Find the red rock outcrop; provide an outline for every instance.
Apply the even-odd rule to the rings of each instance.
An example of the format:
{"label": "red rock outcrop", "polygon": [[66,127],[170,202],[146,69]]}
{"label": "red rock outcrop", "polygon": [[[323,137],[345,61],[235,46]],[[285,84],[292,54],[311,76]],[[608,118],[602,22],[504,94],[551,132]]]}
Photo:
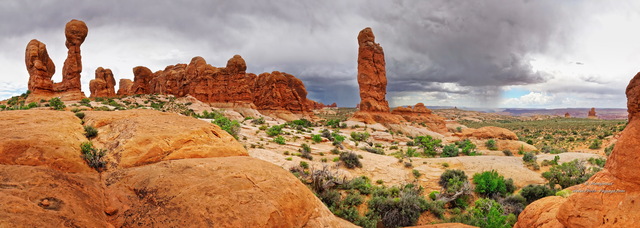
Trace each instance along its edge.
{"label": "red rock outcrop", "polygon": [[595,108],[591,108],[591,109],[588,113],[588,117],[586,118],[596,119],[598,118],[596,113]]}
{"label": "red rock outcrop", "polygon": [[133,85],[133,81],[129,79],[120,79],[119,83],[119,88],[117,92],[117,95],[120,96],[124,96],[133,95],[132,90]]}
{"label": "red rock outcrop", "polygon": [[406,121],[411,122],[422,123],[426,124],[428,128],[439,133],[447,132],[445,118],[432,114],[432,111],[425,107],[424,103],[418,103],[413,107],[397,107],[390,113],[402,116]]}
{"label": "red rock outcrop", "polygon": [[292,75],[275,71],[271,73],[262,73],[257,77],[255,87],[255,93],[254,103],[259,110],[287,110],[296,113],[301,113],[308,112],[313,108],[309,106],[306,98],[307,92],[301,80],[298,79]]}
{"label": "red rock outcrop", "polygon": [[570,113],[566,112],[564,115],[565,118],[570,118],[571,117]]}
{"label": "red rock outcrop", "polygon": [[471,128],[462,129],[462,132],[454,134],[455,135],[462,138],[490,139],[514,140],[518,140],[517,135],[513,132],[507,129],[503,128],[490,126],[485,126],[487,127],[482,127],[477,129]]}
{"label": "red rock outcrop", "polygon": [[111,70],[100,67],[95,70],[95,79],[90,81],[90,89],[91,93],[90,97],[116,97],[115,88],[115,79]]}
{"label": "red rock outcrop", "polygon": [[[640,108],[638,104],[640,99],[640,72],[630,82],[626,90],[629,119],[629,123],[623,131],[606,163],[604,170],[597,173],[584,183],[569,188],[573,193],[563,202],[552,206],[558,210],[555,217],[563,227],[636,227],[640,217],[640,194],[640,177],[637,173],[637,167],[640,162],[640,141],[637,140],[640,135],[640,123],[638,119]],[[539,220],[526,215],[542,213],[540,208],[528,206],[521,215],[516,226],[521,227],[530,227],[529,224],[537,224]],[[538,201],[550,201],[547,197]],[[547,208],[546,212],[552,210]]]}
{"label": "red rock outcrop", "polygon": [[388,103],[386,100],[386,90],[387,82],[385,64],[384,53],[382,48],[379,44],[375,43],[375,37],[371,29],[372,28],[366,28],[359,32],[358,39],[359,48],[358,57],[358,77],[357,77],[360,90],[360,95],[361,99],[360,106],[360,111],[371,112],[389,112],[389,107]]}
{"label": "red rock outcrop", "polygon": [[314,194],[288,171],[270,163],[248,156],[242,145],[215,125],[189,117],[149,110],[109,112],[85,112],[86,123],[97,127],[99,134],[92,141],[97,148],[107,149],[107,168],[101,173],[94,171],[82,160],[79,143],[86,140],[81,123],[71,112],[26,110],[22,111],[0,112],[0,132],[10,137],[0,138],[0,215],[0,227],[356,227],[334,216]]}
{"label": "red rock outcrop", "polygon": [[28,102],[40,101],[42,99],[47,100],[54,97],[60,97],[63,101],[72,100],[79,100],[86,97],[81,91],[80,76],[82,69],[80,50],[80,46],[84,41],[88,33],[88,28],[84,22],[76,20],[72,20],[65,25],[65,32],[66,40],[65,44],[68,49],[68,56],[64,63],[62,72],[63,76],[62,82],[52,83],[51,78],[55,72],[55,66],[53,62],[49,57],[45,45],[39,41],[34,39],[29,42],[26,49],[25,60],[26,65],[29,76],[29,90],[32,92],[26,100]]}
{"label": "red rock outcrop", "polygon": [[131,89],[131,93],[134,94],[150,94],[151,90],[150,89],[150,82],[153,76],[153,74],[150,69],[146,67],[140,66],[133,68],[134,78],[134,82]]}

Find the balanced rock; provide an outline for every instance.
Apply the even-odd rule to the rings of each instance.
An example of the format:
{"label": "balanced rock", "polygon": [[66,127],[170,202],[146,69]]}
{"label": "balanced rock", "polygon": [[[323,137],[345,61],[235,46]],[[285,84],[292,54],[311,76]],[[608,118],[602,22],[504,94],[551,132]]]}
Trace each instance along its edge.
{"label": "balanced rock", "polygon": [[131,90],[133,86],[133,81],[132,81],[129,79],[120,79],[119,84],[119,88],[117,92],[117,95],[120,96],[124,96],[133,95],[133,94]]}
{"label": "balanced rock", "polygon": [[100,67],[95,70],[95,79],[90,81],[90,89],[91,93],[90,97],[116,97],[115,88],[115,79],[111,70]]}
{"label": "balanced rock", "polygon": [[358,57],[358,77],[357,75],[361,100],[360,105],[360,110],[367,112],[389,112],[389,106],[386,97],[386,90],[387,82],[385,64],[384,53],[382,48],[379,44],[375,43],[375,37],[371,28],[366,28],[359,32],[358,39],[359,48]]}
{"label": "balanced rock", "polygon": [[80,75],[82,71],[82,66],[80,46],[84,41],[88,33],[88,28],[84,22],[74,19],[67,23],[65,27],[65,34],[66,40],[65,44],[68,49],[67,57],[64,63],[63,70],[62,69],[63,79],[61,83],[56,84],[56,90],[60,91],[81,90]]}
{"label": "balanced rock", "polygon": [[[637,174],[637,168],[640,163],[640,143],[637,139],[640,135],[640,117],[638,102],[640,98],[640,72],[630,82],[626,90],[629,119],[629,123],[622,132],[603,170],[597,173],[584,183],[567,188],[573,192],[564,202],[552,204],[544,208],[529,205],[520,215],[516,227],[529,227],[533,224],[542,224],[539,218],[529,216],[557,210],[555,217],[562,226],[557,227],[636,227],[640,217],[640,203],[640,178]],[[538,200],[542,202],[553,201],[548,197]]]}

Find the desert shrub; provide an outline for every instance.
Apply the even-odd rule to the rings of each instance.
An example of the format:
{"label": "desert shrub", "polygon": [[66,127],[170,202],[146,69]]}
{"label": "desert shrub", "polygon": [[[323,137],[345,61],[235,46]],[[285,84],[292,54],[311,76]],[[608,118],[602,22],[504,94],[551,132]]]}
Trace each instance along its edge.
{"label": "desert shrub", "polygon": [[307,169],[309,168],[309,164],[308,163],[304,161],[300,161],[299,166],[303,169]]}
{"label": "desert shrub", "polygon": [[418,178],[422,175],[418,170],[414,169],[412,171],[413,176],[417,179]]}
{"label": "desert shrub", "polygon": [[419,136],[414,139],[414,144],[418,146],[423,149],[423,152],[425,156],[434,157],[437,153],[437,149],[442,147],[442,143],[441,145],[442,140],[438,139],[434,139],[433,137],[429,136]]}
{"label": "desert shrub", "polygon": [[503,214],[513,214],[518,215],[523,211],[527,204],[527,203],[526,199],[522,196],[517,194],[516,195],[512,195],[505,198],[499,201],[503,209]]}
{"label": "desert shrub", "polygon": [[516,220],[513,214],[507,216],[503,214],[503,208],[499,203],[494,200],[482,198],[475,201],[475,205],[471,212],[474,219],[473,225],[480,227],[484,227],[509,228],[513,226]]}
{"label": "desert shrub", "polygon": [[339,202],[340,204],[341,198],[341,194],[337,190],[331,189],[322,192],[318,194],[318,198],[328,207],[331,208],[338,205]]}
{"label": "desert shrub", "polygon": [[321,142],[322,140],[322,139],[321,135],[315,134],[313,135],[312,136],[312,140],[317,143]]}
{"label": "desert shrub", "polygon": [[339,128],[340,126],[340,120],[338,119],[330,119],[332,120],[328,120],[325,125],[333,128]]}
{"label": "desert shrub", "polygon": [[506,149],[508,150],[503,150],[503,154],[506,156],[513,156],[513,154],[510,150]]}
{"label": "desert shrub", "polygon": [[571,195],[572,191],[568,189],[564,189],[564,190],[559,191],[555,193],[556,196],[560,196],[565,198]]}
{"label": "desert shrub", "polygon": [[251,120],[251,122],[252,124],[261,125],[265,123],[265,121],[264,117],[262,117],[255,119]]}
{"label": "desert shrub", "polygon": [[92,126],[84,126],[85,134],[85,136],[89,139],[91,139],[97,136],[98,134],[98,132],[96,128]]}
{"label": "desert shrub", "polygon": [[366,141],[370,136],[371,135],[367,132],[351,132],[350,136],[353,141]]}
{"label": "desert shrub", "polygon": [[530,184],[522,188],[519,194],[526,199],[526,203],[528,204],[532,203],[532,202],[545,197],[554,195],[555,191],[547,186],[545,185],[534,185]]}
{"label": "desert shrub", "polygon": [[64,110],[62,109],[66,108],[65,104],[60,100],[61,99],[56,97],[49,100],[49,106],[55,110]]}
{"label": "desert shrub", "polygon": [[368,206],[371,212],[378,216],[385,227],[402,227],[415,225],[421,213],[429,209],[428,201],[421,195],[421,189],[411,186],[405,186],[395,197],[390,195],[386,196],[379,195],[375,196],[368,202]]}
{"label": "desert shrub", "polygon": [[436,200],[437,196],[441,193],[438,191],[433,191],[429,193],[429,198],[432,200]]}
{"label": "desert shrub", "polygon": [[306,119],[298,119],[300,120],[295,120],[287,123],[286,125],[293,129],[298,130],[302,130],[309,127],[313,126],[313,123]]}
{"label": "desert shrub", "polygon": [[562,189],[575,185],[580,184],[584,182],[590,178],[594,173],[589,171],[584,165],[584,162],[576,159],[570,162],[565,162],[560,165],[552,166],[549,171],[542,173],[543,177],[548,180],[549,186],[554,189],[556,184],[561,186]]}
{"label": "desert shrub", "polygon": [[366,147],[364,147],[360,148],[368,152],[378,154],[383,155],[385,154],[384,150],[380,148]]}
{"label": "desert shrub", "polygon": [[221,128],[221,129],[227,132],[232,136],[237,139],[238,139],[238,135],[240,131],[240,126],[239,122],[235,120],[231,120],[226,117],[219,115],[214,120],[210,122],[217,125]]}
{"label": "desert shrub", "polygon": [[286,140],[285,138],[281,136],[278,136],[274,138],[273,141],[274,142],[280,145],[282,145],[286,144]]}
{"label": "desert shrub", "polygon": [[537,159],[534,153],[532,152],[528,152],[524,154],[523,158],[522,158],[524,162],[536,162],[536,158]]}
{"label": "desert shrub", "polygon": [[84,119],[85,115],[85,113],[81,112],[77,112],[78,113],[74,113],[76,114],[74,115],[80,119]]}
{"label": "desert shrub", "polygon": [[352,169],[356,167],[360,168],[363,166],[362,165],[357,154],[356,154],[352,152],[342,152],[339,157],[340,161],[342,161],[346,168]]}
{"label": "desert shrub", "polygon": [[607,156],[608,156],[612,153],[613,149],[615,146],[615,144],[613,144],[608,147],[606,147],[604,151]]}
{"label": "desert shrub", "polygon": [[590,143],[589,149],[600,149],[602,145],[602,141],[598,139],[594,139],[591,144]]}
{"label": "desert shrub", "polygon": [[269,136],[276,136],[282,133],[282,128],[285,126],[283,125],[274,125],[266,130],[266,134]]}
{"label": "desert shrub", "polygon": [[602,158],[596,158],[592,157],[588,159],[588,162],[593,165],[595,165],[601,168],[603,168],[604,167],[606,163],[606,159]]}
{"label": "desert shrub", "polygon": [[90,102],[92,101],[88,98],[83,98],[79,103],[84,106],[91,107]]}
{"label": "desert shrub", "polygon": [[462,191],[465,185],[468,184],[468,178],[464,171],[455,169],[449,169],[442,173],[440,177],[438,184],[447,192],[453,193],[457,192]]}
{"label": "desert shrub", "polygon": [[372,193],[373,189],[373,187],[369,178],[365,176],[362,176],[354,178],[353,179],[347,182],[342,185],[341,186],[342,189],[351,190],[358,190],[361,194],[368,195]]}
{"label": "desert shrub", "polygon": [[454,157],[458,156],[459,150],[456,146],[455,144],[451,144],[444,147],[442,153],[441,152],[441,157]]}
{"label": "desert shrub", "polygon": [[494,139],[489,139],[485,144],[486,147],[490,150],[498,150],[497,143]]}
{"label": "desert shrub", "polygon": [[480,173],[476,173],[473,177],[473,182],[476,186],[475,188],[475,192],[482,196],[488,196],[494,198],[498,196],[503,196],[507,194],[513,192],[508,192],[507,186],[505,182],[504,177],[494,170],[487,171]]}
{"label": "desert shrub", "polygon": [[94,148],[91,142],[87,141],[88,142],[84,142],[80,145],[82,154],[83,157],[89,166],[99,171],[106,166],[106,161],[103,160],[103,158],[106,154],[106,150],[102,149],[98,149]]}
{"label": "desert shrub", "polygon": [[475,155],[476,151],[475,152],[476,147],[477,146],[470,141],[471,140],[466,139],[461,141],[455,142],[456,147],[457,146],[461,149],[461,153],[467,155],[467,156],[471,155]]}

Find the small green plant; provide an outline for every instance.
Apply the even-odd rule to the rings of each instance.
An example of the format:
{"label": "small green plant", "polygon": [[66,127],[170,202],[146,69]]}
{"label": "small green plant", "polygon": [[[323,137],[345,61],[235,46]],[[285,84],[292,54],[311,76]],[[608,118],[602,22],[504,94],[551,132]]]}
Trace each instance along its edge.
{"label": "small green plant", "polygon": [[83,118],[84,120],[85,115],[86,114],[82,112],[78,112],[74,114],[76,115],[75,116],[82,120]]}
{"label": "small green plant", "polygon": [[64,108],[66,108],[65,104],[60,100],[61,99],[56,97],[49,100],[49,106],[55,110],[64,110]]}
{"label": "small green plant", "polygon": [[564,190],[559,191],[555,193],[556,196],[560,196],[564,198],[566,198],[572,194],[572,191],[568,189],[564,189]]}
{"label": "small green plant", "polygon": [[351,132],[350,136],[353,141],[361,141],[359,142],[366,141],[370,136],[371,135],[367,132]]}
{"label": "small green plant", "polygon": [[600,149],[602,145],[602,141],[599,139],[594,139],[591,144],[590,143],[589,149]]}
{"label": "small green plant", "polygon": [[87,141],[88,142],[83,142],[80,146],[83,157],[90,167],[91,167],[99,171],[101,171],[101,169],[105,167],[106,163],[107,162],[103,160],[103,158],[106,154],[106,150],[102,149],[98,149],[94,148],[91,142]]}
{"label": "small green plant", "polygon": [[503,150],[503,154],[506,156],[513,156],[513,152],[512,154],[511,150],[506,149],[508,150]]}
{"label": "small green plant", "polygon": [[449,163],[445,162],[441,164],[443,166],[441,167],[448,168],[450,166]]}
{"label": "small green plant", "polygon": [[532,152],[528,152],[524,154],[523,158],[522,158],[524,162],[528,163],[532,162],[536,162],[536,158],[537,159],[534,153]]}
{"label": "small green plant", "polygon": [[362,168],[362,165],[357,154],[356,154],[352,152],[342,152],[339,157],[339,160],[342,161],[347,168],[352,169],[358,167],[358,168]]}
{"label": "small green plant", "polygon": [[271,136],[276,136],[281,134],[282,130],[282,128],[285,126],[283,125],[275,125],[271,127],[270,127],[266,132],[267,135],[273,137]]}
{"label": "small green plant", "polygon": [[441,157],[454,157],[458,156],[459,151],[458,146],[457,148],[455,144],[451,144],[444,147],[442,153],[441,152]]}
{"label": "small green plant", "polygon": [[414,169],[412,171],[413,176],[417,179],[418,178],[422,175],[418,170]]}
{"label": "small green plant", "polygon": [[304,169],[308,169],[309,168],[309,164],[308,163],[304,161],[300,161],[299,165]]}
{"label": "small green plant", "polygon": [[312,139],[315,143],[319,143],[322,142],[322,138],[321,135],[317,134],[313,134],[315,135],[312,135]]}
{"label": "small green plant", "polygon": [[506,195],[507,193],[511,193],[514,191],[508,188],[504,177],[494,170],[487,171],[480,173],[476,173],[473,177],[473,182],[476,186],[475,188],[475,192],[483,196],[489,196],[491,197],[499,195],[502,196]]}
{"label": "small green plant", "polygon": [[286,144],[286,142],[285,138],[281,136],[278,136],[274,138],[273,141],[274,142],[280,145],[282,145]]}
{"label": "small green plant", "polygon": [[85,134],[85,136],[89,139],[91,139],[97,136],[98,135],[98,131],[95,127],[91,126],[84,126]]}
{"label": "small green plant", "polygon": [[490,150],[498,150],[497,143],[494,139],[489,139],[485,144],[486,147]]}
{"label": "small green plant", "polygon": [[214,120],[210,122],[217,125],[221,128],[221,129],[227,132],[232,136],[237,139],[238,139],[238,135],[240,131],[240,126],[239,122],[235,120],[231,120],[224,116],[220,114]]}
{"label": "small green plant", "polygon": [[519,194],[526,199],[527,203],[528,204],[533,203],[532,202],[545,197],[554,195],[555,191],[547,186],[545,185],[533,185],[531,184],[524,187],[520,190]]}
{"label": "small green plant", "polygon": [[79,103],[84,106],[91,107],[90,102],[92,101],[88,98],[83,98]]}

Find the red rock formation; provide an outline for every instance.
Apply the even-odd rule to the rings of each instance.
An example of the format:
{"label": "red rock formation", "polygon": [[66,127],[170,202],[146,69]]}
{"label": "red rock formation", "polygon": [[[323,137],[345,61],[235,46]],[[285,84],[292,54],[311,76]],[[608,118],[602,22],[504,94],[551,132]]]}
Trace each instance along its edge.
{"label": "red rock formation", "polygon": [[337,105],[335,102],[330,105],[329,105],[325,107],[329,107],[333,108],[337,107]]}
{"label": "red rock formation", "polygon": [[571,117],[570,113],[566,112],[564,115],[565,118],[570,118]]}
{"label": "red rock formation", "polygon": [[[604,170],[597,173],[583,184],[568,188],[574,192],[563,202],[552,206],[559,209],[555,217],[562,227],[637,227],[637,221],[640,221],[640,206],[640,177],[637,173],[637,168],[640,163],[640,141],[637,140],[640,135],[640,121],[638,117],[640,113],[640,108],[638,104],[640,99],[640,72],[630,82],[626,90],[629,119],[629,123],[623,131],[606,163]],[[533,215],[552,210],[548,208],[544,209],[529,206],[522,213],[516,225],[518,227],[528,227],[532,224],[541,224],[537,218],[526,215]],[[539,201],[549,201],[547,197]]]}
{"label": "red rock formation", "polygon": [[588,112],[588,116],[587,118],[597,119],[598,118],[596,114],[595,108],[593,108]]}
{"label": "red rock formation", "polygon": [[392,112],[392,114],[399,115],[403,117],[406,121],[411,122],[422,123],[426,124],[428,128],[439,133],[447,132],[445,118],[432,114],[432,111],[425,107],[423,103],[418,103],[412,108],[411,106],[407,107],[401,107],[395,108]]}
{"label": "red rock formation", "polygon": [[55,72],[55,65],[48,55],[46,45],[35,39],[29,42],[26,48],[25,63],[30,76],[28,85],[28,89],[33,93],[40,93],[44,92],[49,93],[53,93],[53,83],[51,79]]}
{"label": "red rock formation", "polygon": [[66,45],[68,49],[68,56],[63,66],[63,80],[59,83],[52,83],[51,78],[55,72],[55,66],[53,62],[49,57],[45,45],[37,40],[31,40],[28,44],[26,49],[25,60],[26,66],[29,73],[29,88],[32,92],[26,100],[28,102],[38,101],[42,99],[47,100],[54,97],[60,97],[63,101],[72,100],[79,100],[86,97],[81,91],[80,76],[82,69],[80,47],[87,35],[88,31],[86,24],[84,22],[76,20],[71,20],[65,26]]}
{"label": "red rock formation", "polygon": [[372,28],[365,28],[359,33],[358,38],[359,49],[358,60],[358,82],[360,90],[360,95],[361,99],[360,106],[360,111],[371,112],[389,112],[389,107],[388,103],[386,100],[386,90],[387,82],[385,64],[384,53],[382,48],[379,44],[375,43],[375,37],[371,29]]}
{"label": "red rock formation", "polygon": [[150,82],[153,76],[151,70],[146,67],[140,66],[133,68],[134,78],[134,82],[131,89],[131,93],[134,94],[150,94],[151,91],[149,87],[150,87]]}
{"label": "red rock formation", "polygon": [[296,113],[302,113],[309,112],[312,108],[309,104],[306,98],[307,92],[301,80],[298,79],[292,75],[275,71],[270,74],[268,73],[262,73],[257,77],[255,87],[255,93],[254,103],[259,110],[287,110]]}
{"label": "red rock formation", "polygon": [[91,93],[90,97],[116,97],[115,88],[115,79],[111,70],[100,67],[95,70],[95,79],[90,81],[90,89]]}
{"label": "red rock formation", "polygon": [[120,79],[119,84],[119,88],[117,92],[117,95],[120,96],[124,96],[133,95],[133,93],[131,91],[133,85],[133,81],[132,81],[129,79]]}

